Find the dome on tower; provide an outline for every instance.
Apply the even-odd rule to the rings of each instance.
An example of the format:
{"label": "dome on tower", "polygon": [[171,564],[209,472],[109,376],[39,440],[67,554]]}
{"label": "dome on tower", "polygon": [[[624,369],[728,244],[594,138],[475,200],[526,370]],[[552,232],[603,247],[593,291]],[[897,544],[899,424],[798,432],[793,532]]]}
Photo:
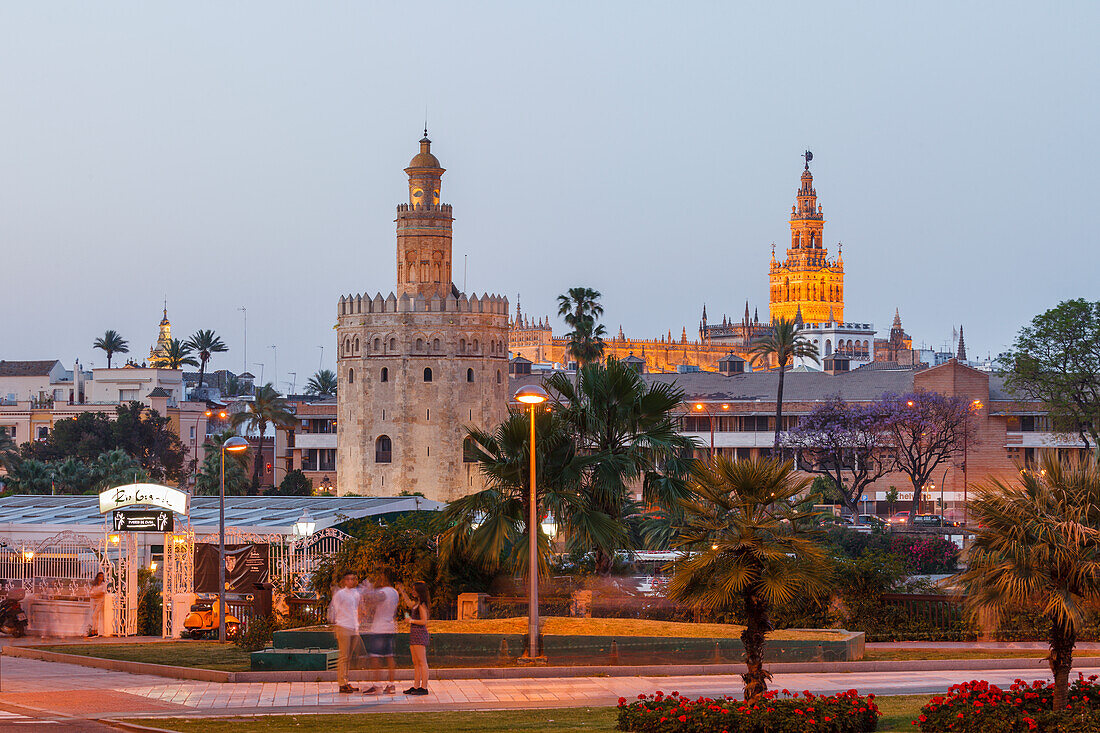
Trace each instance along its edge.
{"label": "dome on tower", "polygon": [[430,146],[431,142],[425,131],[425,135],[420,141],[420,151],[411,160],[407,168],[441,168],[440,162],[430,151]]}

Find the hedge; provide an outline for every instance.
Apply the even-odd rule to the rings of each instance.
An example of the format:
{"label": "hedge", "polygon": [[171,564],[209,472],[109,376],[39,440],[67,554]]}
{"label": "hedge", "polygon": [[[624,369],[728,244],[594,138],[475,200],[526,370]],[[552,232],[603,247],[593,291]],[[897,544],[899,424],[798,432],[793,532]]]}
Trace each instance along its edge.
{"label": "hedge", "polygon": [[1064,711],[1052,711],[1053,684],[1043,681],[1027,682],[1018,678],[1007,691],[981,679],[952,686],[947,695],[934,697],[922,708],[918,720],[913,721],[921,733],[1014,733],[1018,731],[1035,731],[1039,733],[1079,733],[1100,731],[1100,686],[1095,685],[1096,675],[1085,678],[1081,674],[1071,685],[1068,694],[1068,708]]}

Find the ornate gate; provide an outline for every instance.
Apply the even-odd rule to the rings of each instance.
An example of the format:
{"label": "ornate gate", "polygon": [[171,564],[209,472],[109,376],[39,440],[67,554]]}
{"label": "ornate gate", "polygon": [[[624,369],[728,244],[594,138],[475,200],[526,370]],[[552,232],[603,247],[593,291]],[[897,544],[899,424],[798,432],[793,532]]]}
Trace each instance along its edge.
{"label": "ornate gate", "polygon": [[162,618],[162,636],[167,639],[173,636],[174,597],[178,594],[194,592],[193,568],[194,564],[193,558],[195,539],[193,527],[188,523],[175,533],[165,534],[163,563]]}
{"label": "ornate gate", "polygon": [[344,543],[350,536],[340,530],[330,527],[293,541],[287,548],[286,562],[282,574],[282,580],[292,593],[309,592],[309,581],[319,562],[324,558],[340,550]]}
{"label": "ornate gate", "polygon": [[114,632],[115,636],[130,636],[137,634],[138,598],[138,584],[137,575],[138,563],[136,535],[130,532],[108,534],[106,538],[104,557],[109,590],[115,597]]}

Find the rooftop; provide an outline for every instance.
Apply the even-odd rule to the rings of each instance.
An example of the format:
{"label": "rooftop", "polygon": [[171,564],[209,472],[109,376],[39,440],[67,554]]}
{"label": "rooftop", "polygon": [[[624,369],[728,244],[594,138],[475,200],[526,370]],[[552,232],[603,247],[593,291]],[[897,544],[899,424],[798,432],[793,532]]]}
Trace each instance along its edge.
{"label": "rooftop", "polygon": [[52,360],[8,361],[4,360],[0,360],[0,377],[48,376],[59,360],[54,359]]}

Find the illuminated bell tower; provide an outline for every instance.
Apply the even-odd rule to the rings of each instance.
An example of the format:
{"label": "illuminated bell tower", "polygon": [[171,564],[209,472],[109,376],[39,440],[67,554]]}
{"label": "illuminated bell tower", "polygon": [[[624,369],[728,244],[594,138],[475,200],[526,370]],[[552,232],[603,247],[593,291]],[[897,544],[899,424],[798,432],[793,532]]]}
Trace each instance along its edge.
{"label": "illuminated bell tower", "polygon": [[808,323],[844,322],[843,262],[841,254],[831,262],[823,242],[823,228],[824,220],[808,166],[813,157],[811,151],[806,151],[804,170],[790,217],[791,240],[784,260],[778,261],[773,250],[769,276],[770,284],[770,315],[772,319],[784,318],[792,321],[800,311],[803,320]]}
{"label": "illuminated bell tower", "polygon": [[451,205],[440,203],[441,177],[445,171],[430,150],[431,141],[425,129],[423,138],[419,141],[420,151],[414,156],[405,170],[409,180],[409,202],[398,206],[396,223],[397,241],[397,297],[404,295],[445,298],[452,293],[452,226]]}
{"label": "illuminated bell tower", "polygon": [[148,360],[149,367],[163,368],[167,363],[167,357],[172,338],[171,335],[171,325],[167,315],[166,303],[165,303],[162,320],[159,325],[159,330],[158,339],[156,345],[150,349]]}

